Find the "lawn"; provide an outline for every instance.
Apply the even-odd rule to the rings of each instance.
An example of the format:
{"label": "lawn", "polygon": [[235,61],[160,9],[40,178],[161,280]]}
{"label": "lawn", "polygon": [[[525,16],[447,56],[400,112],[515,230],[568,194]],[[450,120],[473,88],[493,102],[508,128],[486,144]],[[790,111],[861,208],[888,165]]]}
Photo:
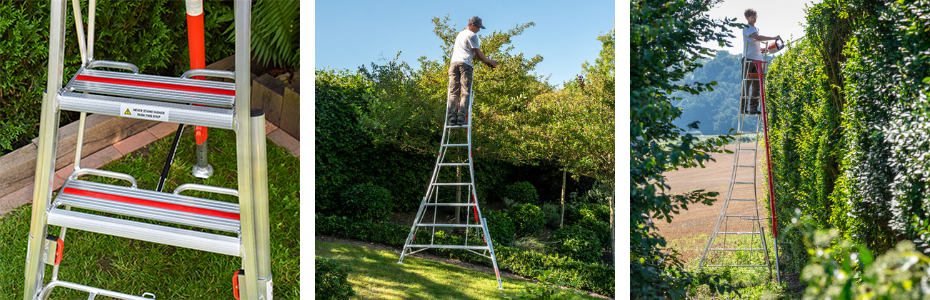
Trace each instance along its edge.
{"label": "lawn", "polygon": [[[240,258],[74,230],[68,230],[58,279],[134,295],[152,292],[160,299],[232,299],[232,274],[240,268]],[[299,289],[300,219],[299,168],[300,160],[289,155],[286,150],[269,141],[267,145],[270,213],[271,259],[275,299],[299,299]],[[193,127],[187,127],[164,190],[169,192],[182,183],[199,183],[236,189],[235,136],[232,131],[210,129],[210,163],[216,171],[208,180],[191,177],[191,168],[195,161]],[[24,279],[25,257],[31,210],[31,203],[0,217],[0,299],[22,298]],[[154,189],[173,138],[173,134],[103,167],[102,169],[129,174],[136,178],[140,189]],[[56,287],[51,299],[87,299],[87,293]],[[234,197],[184,192],[189,195],[227,201],[236,201]],[[87,177],[92,180],[117,184],[115,180]],[[49,225],[49,233],[57,235],[60,228]],[[46,267],[46,283],[51,276],[52,267]]]}
{"label": "lawn", "polygon": [[[358,299],[506,299],[508,296],[518,300],[516,294],[529,286],[538,286],[538,283],[518,279],[502,278],[504,290],[499,290],[494,274],[480,272],[441,262],[409,256],[405,257],[403,264],[397,264],[399,253],[339,243],[326,242],[317,240],[315,244],[315,256],[332,258],[350,266],[349,281]],[[578,299],[598,299],[584,295]]]}

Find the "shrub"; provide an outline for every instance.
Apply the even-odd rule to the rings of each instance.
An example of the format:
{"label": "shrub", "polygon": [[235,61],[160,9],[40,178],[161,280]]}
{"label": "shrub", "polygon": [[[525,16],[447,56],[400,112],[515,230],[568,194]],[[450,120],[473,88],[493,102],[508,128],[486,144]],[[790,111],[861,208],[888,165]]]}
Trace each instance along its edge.
{"label": "shrub", "polygon": [[522,204],[523,203],[539,205],[539,197],[535,188],[530,183],[525,181],[521,181],[507,186],[504,189],[501,194],[502,197],[508,198]]}
{"label": "shrub", "polygon": [[602,245],[609,245],[611,242],[611,237],[609,223],[609,209],[606,205],[590,204],[581,206],[578,210],[578,212],[581,217],[576,225],[593,231],[601,244]]}
{"label": "shrub", "polygon": [[596,262],[600,260],[602,252],[602,245],[592,230],[578,226],[573,225],[571,226],[566,226],[554,232],[550,238],[551,240],[558,241],[553,245],[553,249],[562,254],[580,261],[589,262]]}
{"label": "shrub", "polygon": [[525,290],[517,293],[518,299],[548,299],[553,300],[576,299],[580,298],[577,292],[563,289],[561,287],[567,285],[565,283],[551,279],[552,271],[545,271],[539,276],[535,277],[541,284],[541,286],[531,285],[526,287]]}
{"label": "shrub", "polygon": [[347,278],[350,271],[349,266],[345,265],[334,259],[322,257],[316,257],[315,262],[315,289],[316,299],[348,299],[355,294]]}
{"label": "shrub", "polygon": [[573,192],[569,195],[568,200],[569,203],[578,204],[592,204],[590,203],[608,205],[613,197],[610,186],[604,183],[595,182],[592,188],[582,193],[577,192]]}
{"label": "shrub", "polygon": [[558,204],[552,204],[546,203],[548,204],[543,204],[542,208],[545,218],[545,223],[549,228],[554,229],[559,228],[561,220],[561,206]]}
{"label": "shrub", "polygon": [[513,247],[522,250],[527,251],[531,251],[540,253],[544,254],[548,253],[546,244],[541,241],[537,238],[532,236],[526,236],[515,240],[513,243]]}
{"label": "shrub", "polygon": [[341,215],[347,216],[361,220],[383,220],[392,212],[393,202],[390,191],[388,189],[369,183],[355,184],[342,192],[341,197],[343,204],[340,209]]}
{"label": "shrub", "polygon": [[542,211],[539,207],[532,204],[518,204],[508,211],[513,221],[518,236],[526,236],[536,234],[543,226],[545,221],[545,217]]}
{"label": "shrub", "polygon": [[[571,286],[610,296],[614,296],[615,278],[615,266],[583,262],[557,255],[549,255],[502,246],[495,245],[495,252],[500,270],[508,270],[516,274],[529,277],[534,277],[542,274],[541,270],[551,270],[553,279],[570,283]],[[403,246],[405,240],[410,230],[410,226],[403,226],[381,221],[359,221],[337,216],[325,216],[315,215],[316,234],[333,236],[369,242],[381,243],[397,247]],[[490,266],[491,262],[485,257],[463,250],[439,249],[432,249],[428,251],[467,262]],[[437,231],[436,238],[436,244],[457,244],[463,242],[461,237],[448,235]],[[428,237],[429,233],[424,230],[419,230],[416,238]],[[469,239],[469,244],[481,244],[481,239]]]}
{"label": "shrub", "polygon": [[482,216],[486,218],[488,223],[488,227],[492,240],[497,245],[503,245],[510,246],[516,234],[513,222],[506,212],[491,210],[483,213]]}

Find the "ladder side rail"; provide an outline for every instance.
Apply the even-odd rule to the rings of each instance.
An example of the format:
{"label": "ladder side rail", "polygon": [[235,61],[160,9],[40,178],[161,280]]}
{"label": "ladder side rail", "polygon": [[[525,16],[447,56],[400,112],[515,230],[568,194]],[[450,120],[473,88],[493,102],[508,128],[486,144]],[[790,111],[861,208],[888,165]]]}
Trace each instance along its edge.
{"label": "ladder side rail", "polygon": [[88,62],[93,61],[93,56],[95,29],[95,18],[96,4],[96,0],[89,0],[88,15],[88,19],[87,38],[86,36],[87,44],[87,58]]}
{"label": "ladder side rail", "polygon": [[82,18],[80,2],[79,0],[72,0],[72,8],[74,13],[74,17],[75,25],[80,53],[81,61],[81,65],[84,66],[88,63],[85,39],[83,25],[83,18]]}
{"label": "ladder side rail", "polygon": [[709,249],[715,239],[721,223],[726,223],[725,219],[726,209],[731,198],[733,188],[734,188],[735,177],[738,163],[738,159],[740,152],[740,141],[738,140],[741,136],[739,133],[739,128],[741,128],[742,118],[742,113],[738,111],[737,122],[737,131],[738,137],[735,145],[734,160],[734,166],[731,172],[730,181],[724,201],[724,204],[722,208],[713,232],[711,236],[708,238],[708,242],[704,250],[700,261],[699,262],[699,268],[703,266]]}
{"label": "ladder side rail", "polygon": [[251,137],[249,130],[251,126],[250,109],[250,85],[251,5],[250,1],[237,0],[235,4],[234,14],[235,32],[235,91],[236,146],[240,213],[240,225],[242,268],[246,271],[243,298],[251,300],[259,298],[257,268],[257,258],[255,254],[256,237],[254,231],[253,201],[252,196],[251,179],[252,169],[250,156],[251,152]]}
{"label": "ladder side rail", "polygon": [[767,73],[767,59],[764,68],[761,68],[765,71],[760,77],[760,102],[762,123],[766,149],[766,156],[768,179],[771,221],[773,234],[773,243],[775,254],[776,279],[779,284],[780,282],[780,268],[778,263],[777,228],[777,222],[776,207],[774,189],[774,176],[773,172],[769,137],[768,136],[768,117],[766,107],[765,87],[764,80]]}
{"label": "ladder side rail", "polygon": [[256,109],[251,112],[251,123],[252,147],[251,151],[252,157],[252,199],[255,209],[254,213],[255,233],[257,243],[256,247],[259,293],[265,299],[271,299],[272,281],[270,239],[270,228],[268,194],[267,167],[265,124],[264,111]]}
{"label": "ladder side rail", "polygon": [[57,135],[60,111],[55,107],[55,100],[62,86],[62,81],[65,28],[65,0],[52,0],[51,7],[49,44],[48,77],[42,103],[34,185],[33,201],[26,257],[23,299],[27,300],[34,299],[42,289],[44,274],[43,250],[47,232],[46,211],[51,200],[57,143]]}

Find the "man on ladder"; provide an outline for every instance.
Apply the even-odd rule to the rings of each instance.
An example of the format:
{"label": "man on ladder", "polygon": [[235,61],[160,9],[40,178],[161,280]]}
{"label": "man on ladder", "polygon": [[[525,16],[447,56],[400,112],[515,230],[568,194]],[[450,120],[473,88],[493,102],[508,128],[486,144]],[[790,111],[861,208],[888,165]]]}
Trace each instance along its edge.
{"label": "man on ladder", "polygon": [[[754,26],[757,20],[757,12],[753,9],[749,8],[744,12],[744,16],[750,26],[744,28],[742,33],[744,44],[748,45],[744,49],[742,67],[742,73],[747,75],[759,73],[755,63],[750,63],[753,61],[763,61],[762,53],[763,49],[760,47],[761,41],[774,40],[780,40],[780,34],[773,37],[763,36],[759,34],[759,30]],[[740,113],[760,114],[759,108],[759,98],[760,96],[758,80],[751,80],[749,90],[740,91],[744,96],[750,92],[751,98],[747,112],[746,102],[740,101]]]}
{"label": "man on ladder", "polygon": [[478,16],[474,16],[469,19],[468,27],[457,35],[453,48],[449,71],[449,82],[448,91],[449,95],[447,103],[448,120],[450,125],[466,125],[467,119],[466,113],[468,109],[469,93],[471,89],[474,68],[471,63],[472,57],[475,57],[489,66],[493,68],[497,66],[497,62],[486,57],[479,49],[480,40],[477,34],[478,30],[486,28],[482,25],[482,21]]}

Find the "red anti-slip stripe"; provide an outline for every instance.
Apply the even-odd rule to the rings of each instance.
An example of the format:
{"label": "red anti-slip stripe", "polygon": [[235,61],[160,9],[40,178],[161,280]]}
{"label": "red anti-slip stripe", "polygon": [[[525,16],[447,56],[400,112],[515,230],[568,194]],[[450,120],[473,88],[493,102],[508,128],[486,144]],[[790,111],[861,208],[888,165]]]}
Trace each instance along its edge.
{"label": "red anti-slip stripe", "polygon": [[135,86],[165,89],[196,92],[215,94],[233,96],[235,96],[235,91],[222,89],[201,87],[182,85],[159,83],[131,80],[107,78],[83,75],[77,75],[76,80],[97,82]]}
{"label": "red anti-slip stripe", "polygon": [[166,209],[212,216],[225,218],[239,220],[239,214],[201,208],[154,201],[130,197],[121,196],[103,193],[71,188],[65,188],[62,193],[90,197],[114,201]]}

